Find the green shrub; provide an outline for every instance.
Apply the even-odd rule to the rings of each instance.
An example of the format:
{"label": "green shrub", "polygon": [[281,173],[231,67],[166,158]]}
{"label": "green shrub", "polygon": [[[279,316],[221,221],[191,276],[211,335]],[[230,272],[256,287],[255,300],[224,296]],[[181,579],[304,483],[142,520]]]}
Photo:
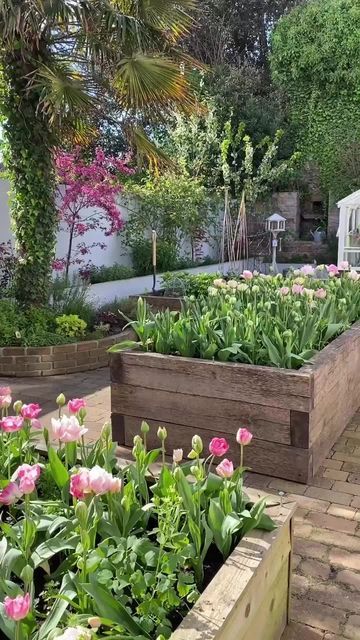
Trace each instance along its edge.
{"label": "green shrub", "polygon": [[191,274],[186,272],[174,273],[168,273],[163,274],[162,281],[162,285],[167,295],[193,296],[198,297],[202,295],[206,295],[209,287],[211,286],[216,278],[219,278],[219,274],[209,274],[205,273],[195,274]]}
{"label": "green shrub", "polygon": [[56,278],[53,283],[50,303],[51,307],[55,312],[56,316],[63,315],[76,315],[80,318],[85,321],[88,328],[92,328],[95,321],[96,311],[93,303],[87,300],[89,285],[83,281],[75,278],[70,283],[64,278]]}
{"label": "green shrub", "polygon": [[111,266],[107,266],[93,267],[90,273],[89,282],[93,284],[117,280],[128,279],[133,277],[136,275],[135,271],[132,267],[115,264]]}
{"label": "green shrub", "polygon": [[[138,276],[152,273],[152,244],[151,240],[143,239],[138,239],[132,243],[131,249],[132,253],[132,259],[135,271]],[[158,240],[157,245],[157,271],[159,272],[173,270],[177,268],[177,250],[172,242],[163,240]]]}
{"label": "green shrub", "polygon": [[0,300],[0,346],[34,346],[32,347],[62,344],[68,341],[63,336],[55,334],[56,325],[54,312],[51,309],[43,307],[26,309],[20,308],[14,301],[6,300]]}
{"label": "green shrub", "polygon": [[85,331],[87,326],[85,321],[80,318],[77,315],[74,314],[70,315],[64,315],[57,317],[55,321],[57,326],[56,331],[57,334],[69,338],[77,338],[81,337],[85,335]]}

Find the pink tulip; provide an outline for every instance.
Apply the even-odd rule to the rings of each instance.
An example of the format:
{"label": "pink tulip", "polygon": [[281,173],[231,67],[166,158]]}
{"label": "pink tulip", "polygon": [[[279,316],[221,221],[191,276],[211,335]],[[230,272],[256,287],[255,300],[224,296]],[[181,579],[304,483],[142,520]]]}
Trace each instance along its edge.
{"label": "pink tulip", "polygon": [[28,614],[30,610],[31,602],[31,598],[29,593],[27,593],[23,596],[19,595],[13,598],[6,596],[4,600],[4,608],[6,616],[14,621],[18,621],[24,619]]}
{"label": "pink tulip", "polygon": [[283,296],[287,296],[289,294],[290,290],[288,287],[281,287],[279,290],[280,295]]}
{"label": "pink tulip", "polygon": [[350,280],[356,281],[360,278],[360,274],[356,271],[354,270],[350,270],[347,275]]}
{"label": "pink tulip", "polygon": [[183,449],[174,449],[173,452],[173,462],[178,464],[179,463],[182,461],[183,457]]}
{"label": "pink tulip", "polygon": [[5,488],[0,491],[0,504],[6,505],[10,505],[15,503],[23,495],[19,488],[18,484],[14,482],[10,482]]}
{"label": "pink tulip", "polygon": [[243,278],[246,280],[252,280],[253,278],[253,274],[252,272],[248,270],[244,270],[242,274]]}
{"label": "pink tulip", "polygon": [[30,494],[34,492],[35,488],[35,483],[40,476],[41,468],[39,464],[32,465],[24,464],[18,467],[18,468],[13,476],[12,480],[19,479],[19,490],[24,494]]}
{"label": "pink tulip", "polygon": [[36,418],[35,418],[31,420],[31,426],[32,428],[41,430],[42,428],[41,422]]}
{"label": "pink tulip", "polygon": [[341,261],[338,266],[338,269],[341,271],[347,271],[349,268],[349,262],[347,261]]}
{"label": "pink tulip", "polygon": [[85,408],[86,407],[86,403],[84,399],[76,398],[74,398],[68,402],[68,409],[70,413],[76,414],[81,408]]}
{"label": "pink tulip", "polygon": [[236,440],[241,446],[245,446],[249,445],[253,437],[252,433],[245,428],[241,428],[237,431]]}
{"label": "pink tulip", "polygon": [[0,387],[0,396],[10,396],[11,394],[11,388],[7,386],[3,386],[5,387]]}
{"label": "pink tulip", "polygon": [[88,432],[88,429],[81,426],[78,420],[75,416],[69,416],[63,415],[60,419],[56,419],[52,418],[51,422],[52,426],[52,431],[54,438],[64,443],[69,442],[73,442],[77,441],[84,435]]}
{"label": "pink tulip", "polygon": [[337,266],[333,264],[326,266],[326,269],[330,277],[333,277],[339,274],[339,270]]}
{"label": "pink tulip", "polygon": [[11,395],[5,395],[0,394],[0,409],[4,409],[8,408],[11,404],[12,400]]}
{"label": "pink tulip", "polygon": [[21,409],[21,414],[23,418],[28,419],[37,419],[40,414],[42,410],[42,409],[39,404],[35,403],[32,403],[28,404],[24,404]]}
{"label": "pink tulip", "polygon": [[315,294],[314,294],[316,298],[322,299],[326,298],[327,294],[327,292],[324,288],[320,288],[316,290],[315,289]]}
{"label": "pink tulip", "polygon": [[298,284],[294,284],[292,287],[292,292],[293,294],[302,295],[304,291],[304,287],[302,285]]}
{"label": "pink tulip", "polygon": [[223,478],[229,478],[233,475],[234,471],[233,463],[227,459],[226,458],[222,460],[222,462],[216,467],[216,471],[219,476]]}
{"label": "pink tulip", "polygon": [[1,430],[5,432],[10,433],[18,431],[22,428],[24,420],[22,416],[7,416],[9,417],[2,418],[0,421],[0,426]]}
{"label": "pink tulip", "polygon": [[209,445],[209,449],[210,453],[214,456],[221,457],[226,454],[229,449],[229,445],[226,440],[225,438],[218,438],[216,437],[211,440]]}
{"label": "pink tulip", "polygon": [[313,275],[315,272],[315,270],[313,266],[311,265],[305,265],[300,269],[300,273],[307,276],[308,275]]}
{"label": "pink tulip", "polygon": [[71,476],[70,481],[70,491],[71,495],[77,499],[84,499],[88,493],[90,495],[89,480],[89,471],[86,469],[80,469],[79,472]]}

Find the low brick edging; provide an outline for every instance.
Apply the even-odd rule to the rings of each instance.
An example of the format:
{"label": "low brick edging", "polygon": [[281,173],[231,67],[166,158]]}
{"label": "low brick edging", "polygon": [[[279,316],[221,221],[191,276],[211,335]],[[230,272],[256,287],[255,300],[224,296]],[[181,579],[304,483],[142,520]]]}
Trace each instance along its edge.
{"label": "low brick edging", "polygon": [[125,332],[104,338],[62,345],[38,347],[0,347],[0,374],[9,377],[31,377],[48,376],[83,372],[108,366],[109,360],[108,348],[118,342],[130,338],[130,331]]}

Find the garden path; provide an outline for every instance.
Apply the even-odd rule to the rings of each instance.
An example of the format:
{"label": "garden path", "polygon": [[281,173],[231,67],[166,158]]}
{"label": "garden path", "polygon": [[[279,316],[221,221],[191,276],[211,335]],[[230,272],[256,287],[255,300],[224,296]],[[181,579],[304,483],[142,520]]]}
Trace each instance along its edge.
{"label": "garden path", "polygon": [[[296,500],[298,505],[295,527],[293,593],[291,615],[292,621],[282,640],[360,640],[360,413],[358,413],[339,439],[317,476],[309,486],[250,473],[247,482],[249,486],[274,493],[284,492],[284,502]],[[85,397],[89,408],[88,434],[89,440],[96,438],[103,423],[110,418],[110,401],[109,374],[107,368],[92,372],[44,378],[0,379],[0,385],[9,384],[13,389],[13,398],[20,398],[25,402],[35,401],[42,405],[44,422],[57,413],[53,410],[55,397],[62,391],[67,397]],[[124,455],[125,449],[120,449],[120,455]]]}

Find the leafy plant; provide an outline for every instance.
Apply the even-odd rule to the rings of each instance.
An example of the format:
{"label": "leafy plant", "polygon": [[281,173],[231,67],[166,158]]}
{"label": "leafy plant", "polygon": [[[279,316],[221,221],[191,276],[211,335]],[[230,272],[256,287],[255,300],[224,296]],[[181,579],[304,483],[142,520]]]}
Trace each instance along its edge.
{"label": "leafy plant", "polygon": [[56,317],[55,321],[57,326],[56,333],[65,337],[70,338],[77,338],[85,335],[86,326],[86,322],[74,314],[72,315],[65,315]]}
{"label": "leafy plant", "polygon": [[136,275],[134,269],[130,267],[119,264],[115,264],[111,266],[103,266],[97,267],[93,266],[90,270],[88,277],[91,284],[93,284],[117,280],[128,279],[133,277]]}

